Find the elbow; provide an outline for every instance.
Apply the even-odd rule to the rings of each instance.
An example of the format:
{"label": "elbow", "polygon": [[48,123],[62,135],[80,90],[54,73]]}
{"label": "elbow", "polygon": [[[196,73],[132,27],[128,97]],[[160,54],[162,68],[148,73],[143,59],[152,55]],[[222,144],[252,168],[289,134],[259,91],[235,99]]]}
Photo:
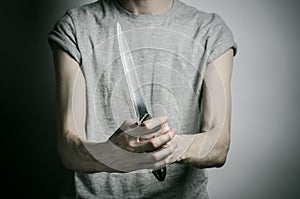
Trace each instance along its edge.
{"label": "elbow", "polygon": [[62,145],[63,144],[58,144],[57,147],[57,151],[60,159],[62,163],[65,168],[73,171],[77,171],[76,170],[73,165],[71,161],[70,160],[69,149],[68,151],[67,147]]}
{"label": "elbow", "polygon": [[213,148],[211,152],[211,153],[208,154],[208,160],[210,160],[210,167],[220,168],[224,166],[226,162],[230,147],[230,131],[228,128],[228,131],[225,131],[222,138],[220,139],[219,140]]}
{"label": "elbow", "polygon": [[229,150],[229,146],[218,146],[220,147],[216,147],[211,151],[204,157],[193,162],[191,162],[189,163],[197,168],[203,169],[206,168],[220,168],[224,166],[226,162],[227,158],[227,155]]}
{"label": "elbow", "polygon": [[81,147],[78,147],[82,144],[79,138],[75,136],[71,133],[67,132],[66,134],[65,132],[65,136],[58,140],[57,145],[57,151],[59,155],[61,161],[65,168],[74,171],[81,171],[80,165],[81,165],[80,161],[81,161],[78,155],[79,154],[77,149]]}
{"label": "elbow", "polygon": [[80,163],[79,159],[78,154],[74,148],[75,145],[76,147],[79,143],[77,139],[71,139],[67,140],[60,140],[57,145],[57,151],[59,155],[61,161],[65,168],[73,171],[77,171],[81,172]]}
{"label": "elbow", "polygon": [[226,155],[223,151],[216,159],[214,163],[213,167],[220,168],[224,166],[226,162],[227,157],[227,153]]}
{"label": "elbow", "polygon": [[224,166],[226,162],[228,153],[229,151],[229,143],[228,145],[224,145],[216,148],[210,155],[211,157],[208,159],[211,160],[210,165],[212,167],[220,168]]}

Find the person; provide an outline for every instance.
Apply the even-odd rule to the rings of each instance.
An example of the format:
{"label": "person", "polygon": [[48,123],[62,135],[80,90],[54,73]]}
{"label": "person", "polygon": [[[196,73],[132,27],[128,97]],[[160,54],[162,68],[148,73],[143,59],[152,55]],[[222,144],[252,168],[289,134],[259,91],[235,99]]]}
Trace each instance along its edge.
{"label": "person", "polygon": [[[49,34],[48,40],[52,49],[55,69],[57,97],[58,135],[57,144],[60,157],[66,168],[74,171],[74,198],[209,198],[206,188],[208,179],[206,168],[222,167],[225,163],[230,143],[230,132],[231,98],[230,89],[233,60],[237,47],[231,31],[219,15],[200,11],[177,0],[100,0],[67,11],[57,22]],[[139,123],[135,118],[119,52],[117,36],[117,23],[120,23],[128,40],[133,59],[137,66],[136,71],[138,75],[152,119]],[[150,171],[167,167],[167,176],[163,182],[158,182]]]}

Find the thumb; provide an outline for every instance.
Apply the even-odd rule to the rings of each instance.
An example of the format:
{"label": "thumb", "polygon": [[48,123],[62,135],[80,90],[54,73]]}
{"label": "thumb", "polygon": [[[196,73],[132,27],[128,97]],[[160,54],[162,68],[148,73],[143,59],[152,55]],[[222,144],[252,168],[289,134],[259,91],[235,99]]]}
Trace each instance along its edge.
{"label": "thumb", "polygon": [[130,120],[125,120],[120,127],[121,130],[124,131],[134,128],[138,126],[138,123],[136,119],[128,119]]}

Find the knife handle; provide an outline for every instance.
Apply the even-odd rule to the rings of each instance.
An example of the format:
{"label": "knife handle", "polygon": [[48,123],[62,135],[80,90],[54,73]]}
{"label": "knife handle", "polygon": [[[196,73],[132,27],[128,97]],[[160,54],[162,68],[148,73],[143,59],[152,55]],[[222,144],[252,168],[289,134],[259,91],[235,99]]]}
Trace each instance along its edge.
{"label": "knife handle", "polygon": [[[157,180],[161,182],[164,181],[165,177],[166,177],[167,171],[166,167],[163,167],[163,168],[153,171],[152,170],[153,175],[157,178]],[[152,119],[151,115],[148,113],[147,113],[141,118],[142,119],[138,122],[141,123],[147,120]]]}

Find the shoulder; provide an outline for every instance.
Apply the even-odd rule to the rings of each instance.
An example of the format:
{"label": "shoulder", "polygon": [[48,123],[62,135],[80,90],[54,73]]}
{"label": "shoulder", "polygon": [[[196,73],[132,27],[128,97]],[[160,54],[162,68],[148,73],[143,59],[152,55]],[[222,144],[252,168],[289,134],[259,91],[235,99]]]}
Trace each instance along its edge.
{"label": "shoulder", "polygon": [[177,16],[183,19],[183,18],[188,19],[193,19],[203,23],[208,23],[214,18],[216,14],[214,13],[210,13],[200,10],[197,8],[186,4],[180,1],[177,2],[178,11]]}
{"label": "shoulder", "polygon": [[175,17],[179,20],[186,24],[190,26],[192,26],[205,32],[208,31],[216,26],[221,25],[226,25],[222,18],[219,14],[215,13],[210,13],[205,11],[199,10],[199,9],[192,6],[186,4],[178,0],[177,5],[177,12]]}
{"label": "shoulder", "polygon": [[67,10],[67,12],[66,12],[75,22],[80,23],[84,23],[91,22],[95,21],[95,22],[107,19],[112,17],[113,9],[112,2],[109,0],[98,0],[98,1],[91,3],[87,4]]}

